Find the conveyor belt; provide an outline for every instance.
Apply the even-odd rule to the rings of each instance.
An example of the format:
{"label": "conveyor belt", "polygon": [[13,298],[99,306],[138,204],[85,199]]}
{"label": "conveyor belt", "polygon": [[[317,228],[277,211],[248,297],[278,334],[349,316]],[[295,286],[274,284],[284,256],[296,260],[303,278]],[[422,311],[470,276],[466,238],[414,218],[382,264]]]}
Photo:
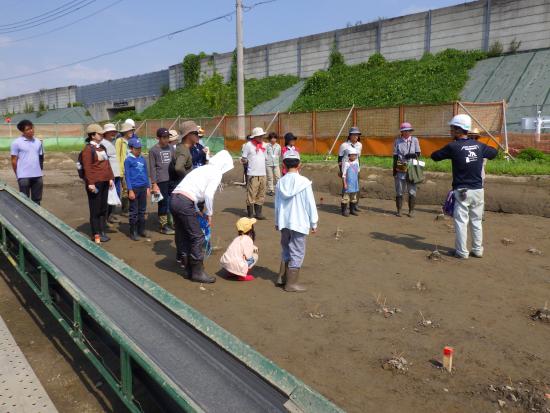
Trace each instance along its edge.
{"label": "conveyor belt", "polygon": [[124,277],[95,257],[6,191],[0,191],[0,213],[58,268],[80,291],[89,300],[99,307],[111,320],[118,327],[186,393],[207,412],[287,412],[283,405],[289,398],[246,366]]}

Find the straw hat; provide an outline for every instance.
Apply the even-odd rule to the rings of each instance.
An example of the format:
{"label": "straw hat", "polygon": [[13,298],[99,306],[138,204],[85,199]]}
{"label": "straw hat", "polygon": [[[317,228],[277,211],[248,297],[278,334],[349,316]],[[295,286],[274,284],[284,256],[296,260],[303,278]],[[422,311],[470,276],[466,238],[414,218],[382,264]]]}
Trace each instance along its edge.
{"label": "straw hat", "polygon": [[249,232],[252,228],[252,226],[258,221],[254,218],[250,218],[244,217],[238,220],[236,224],[237,230],[241,232],[245,233]]}
{"label": "straw hat", "polygon": [[121,133],[125,133],[129,131],[135,130],[135,126],[134,126],[131,124],[126,122],[124,123],[123,123],[119,132]]}

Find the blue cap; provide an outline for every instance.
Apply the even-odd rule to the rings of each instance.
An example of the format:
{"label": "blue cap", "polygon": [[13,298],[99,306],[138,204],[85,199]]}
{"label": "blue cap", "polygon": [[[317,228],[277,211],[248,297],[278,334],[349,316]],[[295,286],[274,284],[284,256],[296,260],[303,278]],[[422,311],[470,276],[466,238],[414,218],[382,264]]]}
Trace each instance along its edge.
{"label": "blue cap", "polygon": [[137,138],[131,138],[128,142],[128,146],[130,147],[137,148],[141,148],[142,146],[141,141]]}

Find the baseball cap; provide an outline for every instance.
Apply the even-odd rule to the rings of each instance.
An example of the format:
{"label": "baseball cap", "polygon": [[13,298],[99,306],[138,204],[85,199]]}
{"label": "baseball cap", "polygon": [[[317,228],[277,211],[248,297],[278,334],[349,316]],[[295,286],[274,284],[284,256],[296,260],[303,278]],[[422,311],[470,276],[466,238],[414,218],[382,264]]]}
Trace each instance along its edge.
{"label": "baseball cap", "polygon": [[158,130],[157,128],[156,135],[158,137],[166,137],[170,136],[169,131],[167,128],[159,128]]}
{"label": "baseball cap", "polygon": [[140,140],[136,138],[133,138],[128,141],[128,146],[130,147],[137,148],[141,148],[142,146],[141,142]]}
{"label": "baseball cap", "polygon": [[252,228],[252,226],[258,221],[254,218],[250,218],[244,217],[238,220],[236,224],[237,230],[242,232],[245,233],[249,232]]}

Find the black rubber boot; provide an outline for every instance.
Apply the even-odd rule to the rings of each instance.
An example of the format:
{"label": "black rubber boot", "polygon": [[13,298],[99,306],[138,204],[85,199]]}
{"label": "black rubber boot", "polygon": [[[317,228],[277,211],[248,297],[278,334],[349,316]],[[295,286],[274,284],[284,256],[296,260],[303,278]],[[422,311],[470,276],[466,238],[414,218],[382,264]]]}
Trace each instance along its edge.
{"label": "black rubber boot", "polygon": [[107,227],[106,221],[106,217],[102,217],[100,220],[100,232],[99,230],[100,240],[102,242],[107,242],[111,239],[106,235],[106,225]]}
{"label": "black rubber boot", "polygon": [[341,204],[341,212],[344,217],[349,217],[350,213],[348,208],[348,204],[342,203]]}
{"label": "black rubber boot", "polygon": [[195,282],[206,283],[214,283],[216,280],[216,278],[210,276],[204,272],[204,268],[203,261],[195,260],[190,258],[189,263],[191,270],[191,281]]}
{"label": "black rubber boot", "polygon": [[182,270],[183,270],[183,274],[184,278],[191,278],[191,268],[189,262],[188,256],[186,255],[180,255],[179,260],[179,265]]}
{"label": "black rubber boot", "polygon": [[247,217],[249,218],[253,218],[254,212],[254,206],[252,205],[247,205]]}
{"label": "black rubber boot", "polygon": [[136,224],[130,224],[130,238],[134,241],[139,241],[139,237],[137,232],[137,228]]}
{"label": "black rubber boot", "polygon": [[410,218],[413,218],[415,214],[415,210],[416,198],[415,196],[409,195],[408,202],[409,210],[409,214],[408,214]]}
{"label": "black rubber boot", "polygon": [[288,262],[281,261],[280,266],[280,268],[278,276],[276,283],[277,286],[283,286],[285,285],[287,280]]}
{"label": "black rubber boot", "polygon": [[143,220],[139,221],[138,222],[137,227],[138,235],[145,238],[148,236],[145,230],[145,221]]}
{"label": "black rubber boot", "polygon": [[355,203],[350,203],[350,214],[356,216],[358,216],[356,205]]}
{"label": "black rubber boot", "polygon": [[396,196],[396,209],[397,211],[396,216],[400,217],[402,216],[401,213],[403,202],[403,197],[401,196]]}
{"label": "black rubber boot", "polygon": [[287,275],[287,281],[285,285],[284,290],[287,292],[304,292],[308,290],[304,287],[298,284],[299,275],[300,269],[298,268],[288,268]]}
{"label": "black rubber boot", "polygon": [[262,205],[255,204],[254,206],[255,214],[255,218],[258,220],[264,220],[267,218],[263,215],[262,214]]}

